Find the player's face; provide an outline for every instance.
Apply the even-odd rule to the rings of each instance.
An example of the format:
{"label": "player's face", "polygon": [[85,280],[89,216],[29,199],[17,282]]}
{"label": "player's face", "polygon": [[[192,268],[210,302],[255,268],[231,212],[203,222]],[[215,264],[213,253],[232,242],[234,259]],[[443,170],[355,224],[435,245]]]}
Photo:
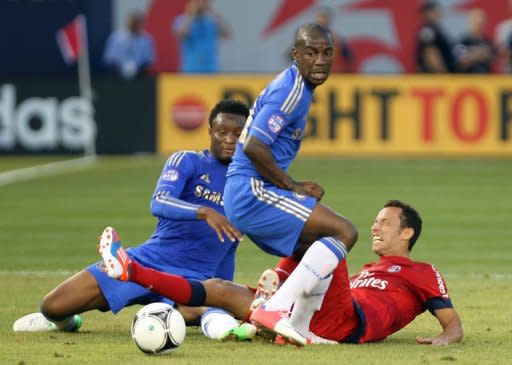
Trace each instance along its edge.
{"label": "player's face", "polygon": [[311,32],[306,34],[304,37],[304,44],[301,45],[293,49],[293,56],[303,77],[311,83],[315,87],[325,82],[330,74],[333,61],[333,44],[332,37],[328,35],[320,33],[315,33]]}
{"label": "player's face", "polygon": [[373,252],[380,256],[387,255],[408,255],[408,244],[410,237],[410,232],[413,228],[402,228],[400,218],[402,213],[402,209],[398,207],[385,207],[379,212],[371,229],[373,243],[372,248]]}
{"label": "player's face", "polygon": [[213,156],[223,163],[230,163],[235,150],[238,139],[242,131],[245,121],[245,117],[239,114],[223,113],[219,113],[213,121],[212,126],[209,130],[210,138],[210,150]]}

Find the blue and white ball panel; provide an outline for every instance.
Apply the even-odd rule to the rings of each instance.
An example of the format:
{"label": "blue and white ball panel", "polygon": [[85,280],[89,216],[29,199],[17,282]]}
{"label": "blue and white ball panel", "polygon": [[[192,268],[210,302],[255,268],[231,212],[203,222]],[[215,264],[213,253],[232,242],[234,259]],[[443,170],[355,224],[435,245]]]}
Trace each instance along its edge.
{"label": "blue and white ball panel", "polygon": [[239,175],[229,177],[224,192],[224,206],[227,217],[240,231],[249,236],[254,243],[267,253],[279,256],[289,256],[295,251],[298,239],[317,201],[314,197],[300,195],[291,191],[278,188],[257,178]]}
{"label": "blue and white ball panel", "polygon": [[130,282],[122,281],[111,278],[97,267],[103,263],[101,262],[97,263],[89,266],[87,269],[95,278],[109,306],[111,311],[115,314],[125,307],[136,304],[144,305],[155,302],[162,302],[167,303],[172,306],[175,306],[173,301],[158,294],[154,293],[140,285]]}

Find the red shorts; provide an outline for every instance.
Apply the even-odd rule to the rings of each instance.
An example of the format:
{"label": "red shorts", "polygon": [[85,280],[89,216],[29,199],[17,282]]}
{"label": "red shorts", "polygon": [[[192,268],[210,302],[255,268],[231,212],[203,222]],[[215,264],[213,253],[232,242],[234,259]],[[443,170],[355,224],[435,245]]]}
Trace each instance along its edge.
{"label": "red shorts", "polygon": [[361,325],[361,321],[356,311],[351,292],[346,260],[343,260],[333,272],[333,278],[323,301],[322,306],[314,315],[310,324],[310,330],[318,336],[335,341],[342,342],[355,333]]}

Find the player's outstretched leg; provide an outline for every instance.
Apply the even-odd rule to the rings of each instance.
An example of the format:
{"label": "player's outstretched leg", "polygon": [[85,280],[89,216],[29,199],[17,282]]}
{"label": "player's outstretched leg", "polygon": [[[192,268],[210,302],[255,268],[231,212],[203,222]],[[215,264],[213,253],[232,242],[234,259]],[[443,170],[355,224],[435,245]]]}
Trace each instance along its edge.
{"label": "player's outstretched leg", "polygon": [[104,261],[105,269],[109,277],[124,281],[129,280],[130,274],[130,267],[131,261],[121,243],[118,235],[115,229],[111,227],[107,227],[100,237],[100,241],[98,245],[98,250]]}

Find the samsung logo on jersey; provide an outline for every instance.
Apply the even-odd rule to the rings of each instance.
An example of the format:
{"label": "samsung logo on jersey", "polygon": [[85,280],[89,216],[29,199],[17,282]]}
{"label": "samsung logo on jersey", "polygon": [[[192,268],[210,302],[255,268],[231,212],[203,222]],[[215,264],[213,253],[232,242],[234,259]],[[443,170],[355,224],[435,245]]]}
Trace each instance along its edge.
{"label": "samsung logo on jersey", "polygon": [[196,197],[199,197],[210,201],[216,204],[223,206],[223,197],[222,193],[213,191],[201,185],[197,185],[195,189],[194,194]]}

